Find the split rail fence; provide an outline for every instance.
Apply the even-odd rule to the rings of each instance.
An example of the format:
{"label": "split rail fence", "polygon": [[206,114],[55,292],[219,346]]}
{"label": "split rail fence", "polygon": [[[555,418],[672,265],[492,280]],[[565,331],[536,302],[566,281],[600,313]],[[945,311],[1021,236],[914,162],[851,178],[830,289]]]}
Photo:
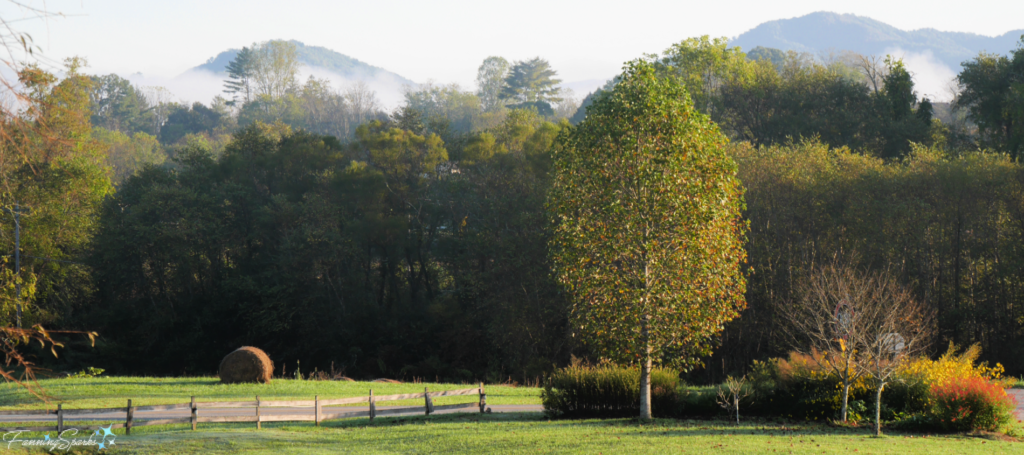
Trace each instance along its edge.
{"label": "split rail fence", "polygon": [[[476,408],[482,413],[486,410],[486,396],[483,384],[476,388],[431,392],[425,387],[424,393],[416,393],[374,396],[372,388],[367,396],[333,399],[321,399],[316,395],[313,400],[297,401],[263,401],[257,395],[255,401],[213,402],[197,402],[193,395],[189,403],[147,406],[132,406],[132,399],[127,399],[127,407],[90,409],[63,409],[62,404],[58,404],[56,409],[38,410],[18,410],[0,411],[0,416],[10,416],[25,417],[24,423],[41,420],[38,416],[56,415],[56,425],[0,428],[4,432],[14,431],[41,432],[56,431],[61,434],[67,427],[65,417],[95,414],[108,414],[125,413],[124,423],[111,423],[109,427],[100,425],[74,426],[79,430],[96,430],[102,428],[123,428],[129,436],[132,428],[144,426],[190,423],[192,430],[196,430],[199,423],[224,423],[255,422],[258,430],[263,422],[286,422],[313,421],[317,426],[324,421],[349,418],[367,417],[372,421],[375,417],[423,411],[427,416],[437,411]],[[144,411],[171,411],[190,410],[190,417],[157,419],[151,418],[135,418],[134,413]],[[478,402],[434,406],[432,398],[466,395],[478,395]],[[255,411],[250,415],[216,416],[201,416],[200,410],[251,408]],[[407,400],[424,399],[424,405],[377,410],[376,405],[381,402]],[[312,407],[312,414],[261,414],[263,410],[282,407],[293,408]],[[67,420],[104,421],[114,421],[105,417],[72,417]],[[356,404],[367,403],[367,410],[354,410]]]}

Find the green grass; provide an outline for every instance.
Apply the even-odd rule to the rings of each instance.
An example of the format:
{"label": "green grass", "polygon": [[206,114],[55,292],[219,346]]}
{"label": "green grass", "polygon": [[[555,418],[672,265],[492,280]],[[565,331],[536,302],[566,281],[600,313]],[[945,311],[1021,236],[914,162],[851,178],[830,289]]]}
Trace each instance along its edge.
{"label": "green grass", "polygon": [[[336,381],[306,381],[283,379],[275,379],[269,384],[221,384],[217,378],[205,377],[189,378],[109,377],[75,379],[46,379],[39,382],[54,403],[60,402],[67,409],[122,407],[126,405],[126,399],[131,398],[134,406],[186,403],[194,395],[198,401],[251,401],[258,394],[262,400],[312,400],[316,394],[325,399],[364,396],[372,389],[375,395],[383,395],[422,392],[425,386],[434,391],[473,388],[475,384],[454,384],[410,383],[400,384]],[[527,387],[485,386],[488,405],[516,404],[540,404],[540,389]],[[14,383],[2,383],[0,387],[0,409],[22,409],[43,408],[48,407]],[[439,397],[433,401],[438,405],[471,402],[476,396]],[[422,405],[422,400],[387,401],[380,405]]]}
{"label": "green grass", "polygon": [[206,424],[194,433],[181,425],[160,428],[146,427],[136,429],[130,437],[118,436],[112,449],[104,452],[114,454],[210,454],[233,453],[262,454],[404,453],[414,452],[445,453],[715,453],[736,454],[759,453],[829,454],[842,453],[873,454],[889,453],[908,454],[1022,454],[1024,443],[982,437],[891,434],[877,439],[864,429],[835,428],[817,424],[791,424],[751,422],[736,426],[723,422],[659,420],[644,425],[630,419],[600,420],[548,420],[537,414],[458,414],[426,417],[379,418],[371,424],[365,419],[326,422],[319,429],[311,424],[264,424],[264,429],[258,431],[249,424]]}
{"label": "green grass", "polygon": [[[737,426],[721,421],[687,421],[660,419],[643,425],[632,419],[594,420],[549,420],[539,413],[493,414],[468,413],[451,415],[377,418],[373,423],[364,418],[329,421],[316,428],[312,423],[263,423],[264,428],[257,431],[251,423],[223,424],[200,424],[199,431],[190,431],[187,424],[134,428],[132,436],[124,436],[120,429],[113,448],[102,453],[122,454],[243,453],[266,454],[289,453],[297,454],[442,452],[447,453],[509,453],[532,452],[559,453],[777,453],[816,454],[825,453],[976,454],[1024,453],[1024,444],[995,437],[952,436],[893,433],[877,439],[864,429],[837,428],[819,424],[800,424],[754,421]],[[276,380],[270,385],[222,385],[214,378],[110,378],[44,380],[40,382],[53,397],[62,399],[67,408],[108,407],[122,406],[129,396],[136,405],[178,403],[195,394],[200,401],[250,400],[256,393],[265,399],[308,399],[315,395],[327,398],[363,395],[371,387],[377,395],[418,392],[426,386],[433,390],[468,388],[472,385],[444,384],[402,384]],[[488,386],[488,404],[539,404],[539,388]],[[0,384],[0,406],[7,409],[41,407],[38,401],[16,386]],[[0,453],[43,453],[39,450],[9,449],[2,443]],[[43,435],[24,433],[21,440],[39,438]],[[74,450],[70,453],[96,453],[92,450]],[[473,397],[453,397],[462,401]]]}

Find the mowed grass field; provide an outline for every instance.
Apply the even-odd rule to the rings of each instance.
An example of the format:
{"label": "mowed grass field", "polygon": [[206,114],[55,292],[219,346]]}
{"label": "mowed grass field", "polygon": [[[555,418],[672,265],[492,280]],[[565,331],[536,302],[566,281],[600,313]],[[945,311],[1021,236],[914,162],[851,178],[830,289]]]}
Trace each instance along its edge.
{"label": "mowed grass field", "polygon": [[[262,400],[311,400],[318,395],[323,399],[367,396],[371,388],[376,396],[422,392],[426,386],[432,391],[474,388],[477,384],[406,383],[401,384],[337,381],[316,381],[285,379],[275,379],[269,384],[221,384],[217,377],[177,378],[123,377],[101,377],[77,379],[49,379],[38,381],[50,398],[51,404],[47,405],[14,383],[0,383],[0,410],[54,408],[59,401],[67,409],[123,407],[131,397],[134,406],[187,403],[192,395],[199,401],[253,401],[258,394]],[[540,404],[540,389],[527,387],[485,386],[488,405],[517,404]],[[471,402],[476,396],[442,397],[433,400],[438,405]],[[381,405],[423,405],[421,400],[384,401]]]}
{"label": "mowed grass field", "polygon": [[[994,437],[891,434],[876,439],[867,429],[835,428],[818,424],[809,425],[747,422],[737,426],[723,421],[686,421],[662,419],[642,424],[632,419],[592,420],[549,420],[539,414],[473,414],[380,418],[371,423],[365,419],[325,422],[319,428],[309,424],[266,423],[261,431],[247,424],[206,424],[193,433],[184,425],[138,428],[129,436],[118,436],[110,449],[102,452],[113,454],[307,454],[363,453],[372,454],[406,453],[568,453],[591,454],[639,453],[744,454],[1018,454],[1024,452],[1024,443],[1000,440]],[[0,447],[0,453],[41,453],[17,448]],[[92,450],[71,450],[75,453],[96,453]]]}
{"label": "mowed grass field", "polygon": [[[1024,443],[990,435],[931,435],[892,433],[876,439],[868,429],[837,428],[821,424],[786,423],[752,420],[736,425],[723,421],[657,419],[645,424],[633,419],[583,420],[552,420],[539,413],[465,414],[405,417],[360,418],[323,422],[319,428],[311,422],[289,423],[266,423],[257,431],[252,423],[200,424],[198,432],[183,424],[136,428],[130,437],[117,430],[114,445],[100,453],[123,454],[227,454],[440,453],[665,453],[904,454],[1024,454]],[[220,385],[215,378],[110,378],[41,380],[50,395],[68,408],[121,407],[129,396],[135,405],[181,403],[193,394],[200,401],[249,400],[258,393],[263,399],[309,399],[314,395],[329,398],[363,395],[372,387],[376,395],[419,392],[426,386],[433,390],[470,388],[463,384],[402,384],[276,380],[270,385]],[[540,404],[539,388],[486,386],[490,404]],[[47,408],[15,385],[0,385],[0,407],[7,409]],[[0,444],[0,453],[44,453],[42,449],[28,449]],[[57,453],[97,453],[94,449],[57,450]],[[25,434],[20,439],[43,438],[42,434]],[[472,401],[473,396],[451,398]],[[420,405],[420,399],[407,404]]]}

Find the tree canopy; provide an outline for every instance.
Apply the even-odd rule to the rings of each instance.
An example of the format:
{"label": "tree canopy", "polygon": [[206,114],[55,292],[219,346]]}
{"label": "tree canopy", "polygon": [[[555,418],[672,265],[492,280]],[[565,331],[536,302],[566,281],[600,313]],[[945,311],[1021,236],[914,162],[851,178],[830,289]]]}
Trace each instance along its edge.
{"label": "tree canopy", "polygon": [[745,225],[741,219],[742,193],[734,164],[723,147],[727,140],[707,117],[694,110],[684,87],[675,77],[657,77],[654,66],[642,60],[628,64],[615,88],[594,102],[585,120],[560,138],[556,150],[551,203],[555,225],[551,246],[557,277],[573,298],[571,327],[602,355],[619,362],[641,365],[641,417],[650,418],[650,377],[652,362],[691,367],[710,351],[710,339],[743,308],[745,280],[740,265],[746,256],[742,246]]}
{"label": "tree canopy", "polygon": [[557,85],[562,81],[554,78],[557,74],[546,60],[536,57],[529,60],[515,62],[505,79],[505,84],[501,93],[501,97],[511,103],[556,103],[562,100],[559,96],[561,92]]}

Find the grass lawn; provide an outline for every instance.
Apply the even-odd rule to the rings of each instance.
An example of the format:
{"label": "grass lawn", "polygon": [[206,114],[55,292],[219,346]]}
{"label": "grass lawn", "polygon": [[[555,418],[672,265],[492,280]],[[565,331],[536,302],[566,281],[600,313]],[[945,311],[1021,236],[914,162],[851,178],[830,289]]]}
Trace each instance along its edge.
{"label": "grass lawn", "polygon": [[[537,414],[458,414],[452,415],[380,418],[371,424],[365,419],[326,422],[319,429],[310,424],[266,423],[263,430],[255,430],[251,424],[209,424],[194,433],[183,425],[137,428],[130,437],[118,436],[113,447],[104,453],[119,454],[204,454],[237,453],[260,454],[407,453],[413,452],[444,453],[713,453],[736,454],[758,453],[833,454],[846,453],[869,454],[1018,454],[1024,452],[1024,443],[982,437],[891,434],[877,439],[866,429],[834,428],[818,424],[791,424],[751,422],[736,426],[723,422],[659,420],[644,425],[629,419],[599,420],[548,420]],[[0,453],[23,453],[22,449],[8,450],[0,446]]]}
{"label": "grass lawn", "polygon": [[[101,377],[97,378],[40,380],[40,384],[51,397],[52,407],[59,401],[67,409],[122,407],[126,405],[126,399],[131,398],[134,406],[186,403],[194,395],[198,401],[252,401],[257,394],[264,400],[312,400],[316,394],[323,399],[364,396],[372,389],[376,395],[422,392],[425,386],[433,391],[473,388],[476,384],[452,384],[412,383],[400,384],[336,381],[305,381],[275,378],[270,384],[222,384],[214,377],[181,378],[117,377]],[[485,386],[488,405],[514,404],[540,404],[540,389],[527,387]],[[2,383],[0,387],[0,409],[21,409],[44,408],[48,407],[23,389],[12,383]],[[476,396],[440,397],[433,401],[438,405],[471,402]],[[384,402],[380,405],[423,405],[421,400]]]}
{"label": "grass lawn", "polygon": [[[400,453],[418,452],[473,453],[663,453],[777,453],[818,454],[822,453],[967,454],[1024,453],[1024,443],[987,436],[928,435],[895,433],[875,439],[867,429],[835,428],[820,424],[804,424],[752,421],[736,426],[720,421],[690,421],[663,419],[643,424],[631,419],[589,420],[549,420],[539,413],[497,414],[466,413],[450,415],[378,418],[372,423],[365,418],[329,421],[316,428],[311,422],[291,423],[263,423],[264,428],[257,431],[252,423],[202,424],[195,433],[183,424],[135,428],[130,438],[117,429],[114,447],[101,453],[126,454],[253,453],[257,454]],[[433,390],[468,388],[472,385],[442,384],[402,384],[276,380],[270,385],[220,385],[215,378],[116,378],[62,379],[40,381],[51,396],[63,400],[66,408],[121,407],[129,396],[135,405],[181,403],[193,394],[201,401],[249,400],[257,394],[266,399],[308,399],[316,394],[328,398],[363,395],[370,387],[379,395],[422,391],[424,385]],[[539,388],[487,386],[489,404],[539,404]],[[40,408],[41,404],[18,387],[0,384],[0,408]],[[0,453],[43,453],[42,449],[31,450],[0,443]],[[20,440],[41,439],[43,434],[20,434]],[[70,453],[96,453],[95,447],[88,450],[71,449]],[[474,397],[452,397],[463,402]],[[417,399],[408,404],[421,405]]]}

